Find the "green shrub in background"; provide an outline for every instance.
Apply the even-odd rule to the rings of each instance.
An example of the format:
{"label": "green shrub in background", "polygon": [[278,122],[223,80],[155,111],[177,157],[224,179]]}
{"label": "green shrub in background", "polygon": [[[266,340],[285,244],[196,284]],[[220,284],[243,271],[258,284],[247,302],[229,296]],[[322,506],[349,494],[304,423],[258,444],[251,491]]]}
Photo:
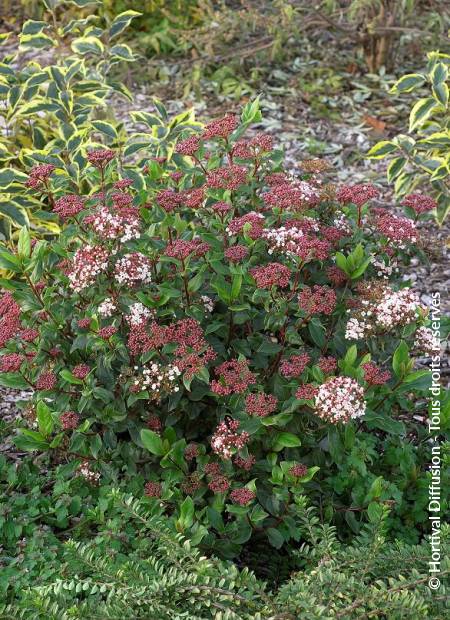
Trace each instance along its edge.
{"label": "green shrub in background", "polygon": [[423,72],[403,75],[391,89],[395,94],[411,93],[418,91],[423,95],[421,88],[425,85],[429,91],[415,102],[410,113],[408,134],[398,134],[393,140],[379,142],[369,151],[368,156],[374,159],[387,158],[391,160],[387,170],[387,180],[393,183],[396,195],[402,197],[418,188],[432,194],[438,202],[435,212],[437,222],[442,225],[450,209],[450,133],[449,78],[450,55],[438,52],[430,52],[428,56],[428,64]]}
{"label": "green shrub in background", "polygon": [[[67,6],[83,7],[97,3],[83,0],[46,0],[42,20],[28,20],[22,26],[17,53],[7,55],[0,64],[0,88],[2,127],[0,142],[0,190],[2,194],[0,205],[0,238],[9,239],[20,226],[27,225],[37,234],[58,233],[59,227],[55,218],[45,212],[45,206],[30,193],[26,195],[19,189],[26,176],[23,171],[35,163],[43,162],[50,163],[69,175],[73,188],[81,188],[85,148],[95,143],[96,137],[105,135],[120,147],[121,125],[102,120],[112,115],[107,102],[113,92],[132,100],[132,95],[116,77],[115,69],[120,64],[134,61],[135,57],[129,46],[120,42],[121,35],[139,13],[130,11],[117,15],[109,24],[92,14],[79,19],[63,19],[61,25],[57,18]],[[7,40],[7,35],[2,35],[3,41]]]}

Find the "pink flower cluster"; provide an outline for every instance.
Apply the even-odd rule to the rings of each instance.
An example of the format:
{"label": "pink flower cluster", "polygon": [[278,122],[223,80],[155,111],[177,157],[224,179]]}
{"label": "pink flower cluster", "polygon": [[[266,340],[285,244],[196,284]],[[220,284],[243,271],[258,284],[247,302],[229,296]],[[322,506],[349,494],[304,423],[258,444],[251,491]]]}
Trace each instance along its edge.
{"label": "pink flower cluster", "polygon": [[336,266],[332,266],[327,269],[327,275],[330,281],[334,286],[339,287],[343,286],[347,282],[348,278],[347,274],[338,267]]}
{"label": "pink flower cluster", "polygon": [[60,415],[60,423],[63,430],[72,430],[77,428],[79,424],[79,419],[80,421],[79,415],[75,412],[71,411],[67,411]]}
{"label": "pink flower cluster", "polygon": [[80,365],[75,366],[72,371],[73,376],[81,380],[84,380],[89,373],[90,372],[90,368],[88,365],[84,364],[78,364]]}
{"label": "pink flower cluster", "polygon": [[202,134],[202,138],[206,140],[214,138],[218,138],[227,139],[230,134],[237,128],[238,124],[238,120],[236,116],[230,114],[221,118],[210,121],[206,126]]}
{"label": "pink flower cluster", "polygon": [[402,326],[412,323],[417,317],[420,306],[419,298],[411,289],[405,288],[395,292],[387,284],[374,289],[373,294],[367,291],[359,302],[357,308],[348,310],[350,317],[347,323],[345,338],[351,340],[357,340],[379,331],[388,331],[398,326]]}
{"label": "pink flower cluster", "polygon": [[339,377],[333,377],[329,379],[319,387],[315,400],[315,413],[322,419],[333,424],[336,424],[341,422],[346,423],[352,419],[356,419],[364,416],[366,408],[364,397],[364,389],[353,378],[341,376]]}
{"label": "pink flower cluster", "polygon": [[378,367],[375,363],[371,362],[367,362],[361,366],[364,371],[364,379],[368,384],[373,386],[378,385],[382,385],[389,381],[391,377],[390,371],[384,371]]}
{"label": "pink flower cluster", "polygon": [[405,242],[415,243],[418,237],[416,228],[413,222],[406,218],[396,216],[392,214],[385,214],[380,216],[376,220],[376,227],[378,232],[384,236],[391,242],[396,243],[400,249],[405,247]]}
{"label": "pink flower cluster", "polygon": [[51,371],[47,371],[40,374],[37,380],[36,385],[36,390],[51,390],[55,388],[57,384],[57,378],[55,374]]}
{"label": "pink flower cluster", "polygon": [[130,240],[140,238],[140,229],[141,225],[139,211],[132,207],[124,207],[115,212],[107,206],[103,206],[93,215],[85,218],[85,222],[90,225],[95,234],[101,239],[108,240],[117,240],[124,243]]}
{"label": "pink flower cluster", "polygon": [[302,384],[297,390],[295,394],[296,398],[300,400],[312,400],[317,396],[318,392],[318,388],[313,384]]}
{"label": "pink flower cluster", "polygon": [[306,209],[318,203],[319,197],[315,188],[310,183],[303,181],[291,181],[293,182],[278,183],[272,186],[272,189],[263,194],[263,199],[267,206],[271,208],[278,208],[284,210],[292,210],[297,211]]}
{"label": "pink flower cluster", "polygon": [[231,220],[226,230],[230,237],[231,236],[241,234],[245,232],[251,239],[255,240],[261,237],[263,233],[264,223],[264,215],[252,211],[240,217]]}
{"label": "pink flower cluster", "polygon": [[205,255],[209,251],[210,247],[208,244],[203,242],[199,239],[189,240],[178,239],[175,241],[167,245],[164,251],[165,256],[168,256],[180,260],[186,260],[191,254],[199,258]]}
{"label": "pink flower cluster", "polygon": [[111,160],[114,159],[115,155],[114,151],[107,149],[96,149],[98,150],[89,151],[87,154],[87,158],[89,162],[94,166],[100,169],[104,169]]}
{"label": "pink flower cluster", "polygon": [[230,360],[224,362],[215,369],[216,380],[211,381],[211,390],[218,395],[224,396],[236,393],[242,393],[252,384],[254,384],[256,379],[254,374],[250,371],[246,360]]}
{"label": "pink flower cluster", "polygon": [[233,164],[215,169],[208,173],[207,178],[207,187],[214,189],[223,189],[231,191],[238,189],[240,186],[245,184],[247,180],[247,169],[243,166]]}
{"label": "pink flower cluster", "polygon": [[262,153],[271,151],[273,147],[273,141],[271,136],[266,134],[259,134],[248,140],[240,140],[233,145],[232,156],[243,159],[252,159],[257,157]]}
{"label": "pink flower cluster", "polygon": [[288,267],[280,263],[275,262],[269,264],[251,269],[250,273],[255,280],[258,288],[262,288],[269,289],[273,286],[278,286],[285,289],[289,284],[291,272]]}
{"label": "pink flower cluster", "polygon": [[254,491],[245,487],[235,489],[230,493],[230,497],[233,502],[238,505],[245,506],[255,499],[256,495]]}
{"label": "pink flower cluster", "polygon": [[279,369],[281,374],[288,379],[300,376],[310,361],[310,357],[307,353],[303,353],[299,355],[291,355],[289,358],[282,361]]}
{"label": "pink flower cluster", "polygon": [[300,478],[305,476],[308,472],[308,467],[305,465],[301,463],[296,463],[296,464],[292,466],[289,470],[289,474],[295,477]]}
{"label": "pink flower cluster", "polygon": [[51,164],[38,164],[34,166],[30,171],[26,186],[30,188],[37,189],[42,185],[46,184],[53,171],[55,170],[55,166]]}
{"label": "pink flower cluster", "polygon": [[351,186],[345,185],[338,190],[337,195],[337,200],[343,204],[352,203],[360,207],[371,199],[376,197],[379,195],[379,191],[371,184],[356,184]]}
{"label": "pink flower cluster", "polygon": [[438,206],[436,202],[431,196],[415,193],[406,196],[401,204],[408,207],[412,209],[419,215],[434,209]]}
{"label": "pink flower cluster", "polygon": [[175,148],[176,153],[187,156],[193,156],[199,149],[201,144],[198,135],[194,135],[177,143],[176,150]]}
{"label": "pink flower cluster", "polygon": [[214,453],[227,460],[230,459],[234,450],[240,450],[246,445],[249,440],[249,435],[246,431],[238,433],[238,430],[240,425],[239,421],[230,418],[229,420],[221,422],[216,428],[211,440],[211,446]]}
{"label": "pink flower cluster", "polygon": [[240,456],[241,455],[236,455],[233,460],[234,464],[240,468],[245,470],[246,471],[250,471],[254,464],[255,464],[256,460],[255,456],[250,454],[246,457]]}
{"label": "pink flower cluster", "polygon": [[21,311],[20,306],[16,303],[11,294],[12,293],[6,292],[0,299],[0,347],[2,347],[12,338],[18,334],[21,328],[20,315]]}
{"label": "pink flower cluster", "polygon": [[227,477],[223,475],[214,475],[208,484],[208,488],[215,494],[220,493],[226,493],[230,486],[230,483]]}
{"label": "pink flower cluster", "polygon": [[306,313],[307,317],[317,314],[331,315],[336,305],[336,294],[333,289],[327,286],[314,285],[313,287],[305,286],[298,295],[299,307]]}
{"label": "pink flower cluster", "polygon": [[77,216],[84,208],[84,202],[82,198],[77,195],[71,194],[63,196],[56,201],[53,210],[56,213],[64,220]]}
{"label": "pink flower cluster", "polygon": [[160,483],[152,481],[150,481],[145,484],[144,490],[145,488],[145,495],[148,497],[156,498],[160,498],[162,494],[162,487]]}
{"label": "pink flower cluster", "polygon": [[182,204],[182,194],[172,189],[167,189],[159,192],[156,196],[156,202],[167,212],[171,212],[173,211]]}
{"label": "pink flower cluster", "polygon": [[235,263],[240,262],[245,259],[248,254],[248,248],[242,245],[237,244],[230,247],[225,250],[224,255],[229,261]]}
{"label": "pink flower cluster", "polygon": [[323,357],[319,358],[318,363],[318,365],[320,369],[325,374],[331,374],[336,370],[337,366],[337,359],[331,356],[327,356],[329,357]]}
{"label": "pink flower cluster", "polygon": [[9,353],[11,354],[6,354],[0,357],[0,373],[17,372],[20,370],[22,364],[25,359],[25,356],[17,353]]}
{"label": "pink flower cluster", "polygon": [[433,330],[428,327],[423,326],[419,327],[415,333],[415,337],[414,346],[416,350],[427,355],[432,356],[438,355],[440,351],[440,341]]}
{"label": "pink flower cluster", "polygon": [[245,400],[245,410],[249,416],[264,417],[271,415],[277,408],[277,399],[275,396],[262,392],[255,394],[249,394]]}

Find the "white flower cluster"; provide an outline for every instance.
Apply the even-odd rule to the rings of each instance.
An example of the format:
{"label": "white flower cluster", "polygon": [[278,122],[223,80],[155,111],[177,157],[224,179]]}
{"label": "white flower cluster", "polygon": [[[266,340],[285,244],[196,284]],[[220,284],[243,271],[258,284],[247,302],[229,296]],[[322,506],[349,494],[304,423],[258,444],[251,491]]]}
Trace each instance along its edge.
{"label": "white flower cluster", "polygon": [[89,461],[85,460],[78,466],[77,470],[78,474],[85,478],[89,482],[94,484],[97,483],[100,478],[100,473],[93,471],[90,467]]}
{"label": "white flower cluster", "polygon": [[133,239],[140,239],[140,223],[138,217],[134,219],[130,217],[126,218],[119,213],[113,213],[106,207],[102,207],[93,218],[91,222],[92,228],[97,235],[103,239],[117,239],[123,243]]}
{"label": "white flower cluster", "polygon": [[124,255],[121,259],[118,260],[115,266],[115,279],[120,284],[124,284],[131,285],[138,282],[143,283],[147,283],[151,282],[151,266],[147,257],[140,253],[136,252]]}
{"label": "white flower cluster", "polygon": [[204,306],[206,312],[212,313],[215,305],[213,300],[209,297],[205,295],[201,295],[201,300]]}
{"label": "white flower cluster", "polygon": [[358,309],[357,316],[350,317],[346,327],[345,338],[349,340],[357,340],[368,336],[377,331],[388,331],[400,325],[407,325],[415,320],[420,306],[420,302],[417,294],[407,288],[398,291],[394,291],[389,287],[386,286],[380,299],[372,300],[364,299],[361,301],[362,307]]}
{"label": "white flower cluster", "polygon": [[75,292],[79,292],[86,288],[95,282],[97,276],[106,271],[108,267],[108,251],[104,248],[94,246],[88,245],[78,249],[73,256],[71,268],[67,273],[71,287]]}
{"label": "white flower cluster", "polygon": [[305,181],[295,180],[293,184],[297,190],[303,193],[303,199],[308,202],[313,201],[317,199],[317,189],[311,184]]}
{"label": "white flower cluster", "polygon": [[[134,386],[142,391],[149,390],[150,394],[149,399],[157,401],[165,394],[179,391],[179,386],[174,383],[181,374],[181,370],[175,365],[162,366],[154,361],[142,369],[142,375],[134,380]],[[137,366],[133,369],[138,370]]]}
{"label": "white flower cluster", "polygon": [[366,409],[366,404],[364,398],[364,389],[353,378],[340,376],[331,378],[320,386],[315,401],[315,413],[322,419],[334,424],[344,422],[364,416]]}
{"label": "white flower cluster", "polygon": [[352,229],[350,224],[345,214],[341,213],[336,217],[335,218],[333,222],[333,226],[340,230],[349,235],[352,233]]}
{"label": "white flower cluster", "polygon": [[387,264],[380,258],[379,260],[374,254],[371,258],[371,262],[377,271],[377,275],[385,279],[389,279],[393,272],[398,272],[399,270],[397,266],[396,267],[396,262],[392,262]]}
{"label": "white flower cluster", "polygon": [[416,318],[417,312],[420,307],[420,302],[417,294],[407,288],[398,291],[394,291],[387,289],[386,293],[382,300],[375,306],[376,318],[377,324],[386,329],[390,329],[398,325],[404,325],[410,323]]}
{"label": "white flower cluster", "polygon": [[435,332],[430,328],[423,326],[415,331],[415,339],[414,346],[416,350],[420,352],[430,356],[437,355],[440,353],[440,343],[439,339],[435,336]]}
{"label": "white flower cluster", "polygon": [[366,332],[367,326],[364,322],[357,319],[353,317],[348,320],[346,327],[345,338],[349,340],[358,340],[363,339],[367,335]]}
{"label": "white flower cluster", "polygon": [[102,318],[112,317],[113,313],[117,310],[117,308],[115,304],[112,300],[111,298],[105,298],[105,299],[98,307],[98,312]]}
{"label": "white flower cluster", "polygon": [[295,256],[296,250],[304,235],[303,231],[295,227],[290,228],[282,227],[269,229],[263,232],[263,236],[267,241],[269,245],[268,254],[270,255],[277,251],[285,254],[288,256]]}
{"label": "white flower cluster", "polygon": [[129,313],[125,318],[129,325],[136,326],[140,325],[144,323],[151,317],[154,315],[154,311],[153,311],[145,306],[140,302],[136,302],[130,306]]}

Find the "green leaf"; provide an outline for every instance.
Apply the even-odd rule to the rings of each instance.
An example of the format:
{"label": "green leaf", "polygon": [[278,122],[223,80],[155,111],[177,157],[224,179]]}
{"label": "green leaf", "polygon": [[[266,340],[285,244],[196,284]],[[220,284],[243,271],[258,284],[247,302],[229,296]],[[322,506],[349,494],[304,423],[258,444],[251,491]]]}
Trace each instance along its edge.
{"label": "green leaf", "polygon": [[26,381],[19,373],[9,372],[11,373],[0,373],[0,386],[16,389],[29,389],[30,385]]}
{"label": "green leaf", "polygon": [[37,406],[37,418],[40,432],[44,437],[48,437],[52,432],[54,427],[54,423],[51,411],[44,401],[40,401]]}
{"label": "green leaf", "polygon": [[18,253],[20,257],[24,258],[28,258],[31,253],[31,240],[28,228],[24,226],[20,231],[18,241]]}
{"label": "green leaf", "polygon": [[280,432],[275,435],[273,445],[273,451],[279,451],[286,447],[289,448],[300,447],[301,443],[300,439],[295,435],[291,433],[287,432]]}
{"label": "green leaf", "polygon": [[447,66],[443,63],[439,63],[441,62],[435,64],[431,74],[431,78],[432,86],[435,87],[445,82],[448,78],[448,70]]}
{"label": "green leaf", "polygon": [[37,49],[52,48],[55,44],[55,40],[49,36],[46,35],[41,32],[35,35],[19,35],[20,47],[22,48]]}
{"label": "green leaf", "polygon": [[433,86],[432,91],[435,99],[441,104],[446,107],[447,107],[449,100],[449,86],[445,83],[440,83]]}
{"label": "green leaf", "polygon": [[80,37],[73,40],[71,46],[72,50],[77,53],[82,55],[91,54],[99,55],[103,54],[104,50],[104,46],[100,39],[96,37],[92,36],[86,36],[84,37]]}
{"label": "green leaf", "polygon": [[280,532],[276,529],[272,527],[267,529],[267,533],[268,539],[271,545],[277,549],[280,549],[284,543],[284,538]]}
{"label": "green leaf", "polygon": [[353,366],[357,358],[357,347],[354,343],[354,345],[350,346],[346,353],[344,359],[343,357],[343,362],[350,367]]}
{"label": "green leaf", "polygon": [[370,502],[368,506],[368,511],[367,509],[369,520],[372,523],[378,523],[383,515],[383,508],[381,504],[377,502]]}
{"label": "green leaf", "polygon": [[165,452],[162,440],[160,436],[156,433],[148,429],[143,429],[140,434],[142,442],[145,448],[150,452],[155,455],[160,456],[164,456]]}
{"label": "green leaf", "polygon": [[238,274],[237,274],[233,276],[233,277],[231,289],[231,294],[230,296],[232,301],[238,298],[241,289],[242,281],[242,275]]}
{"label": "green leaf", "polygon": [[0,251],[0,268],[13,271],[17,273],[21,272],[22,268],[20,259],[16,256],[5,250],[6,251]]}
{"label": "green leaf", "polygon": [[335,256],[337,266],[348,275],[350,275],[347,264],[347,260],[344,254],[340,252],[338,252]]}
{"label": "green leaf", "polygon": [[391,90],[391,92],[410,92],[416,88],[424,84],[426,79],[423,75],[415,73],[411,74],[407,74],[401,77],[394,85]]}
{"label": "green leaf", "polygon": [[260,110],[260,98],[259,96],[253,101],[247,103],[244,107],[242,111],[241,118],[242,123],[247,124],[254,123],[260,121],[262,117]]}
{"label": "green leaf", "polygon": [[183,530],[190,527],[193,523],[194,519],[194,503],[191,497],[188,495],[181,505],[180,510],[180,517],[178,522]]}
{"label": "green leaf", "polygon": [[380,141],[370,149],[367,155],[369,158],[376,159],[382,159],[387,155],[394,152],[398,149],[397,145],[393,142],[387,141]]}
{"label": "green leaf", "polygon": [[110,39],[112,39],[120,34],[129,26],[131,22],[134,18],[142,15],[143,14],[133,10],[130,10],[123,12],[116,16],[110,27],[109,33]]}
{"label": "green leaf", "polygon": [[350,275],[351,279],[356,279],[363,275],[367,268],[371,262],[371,257],[369,257],[363,261]]}
{"label": "green leaf", "polygon": [[130,47],[124,44],[119,44],[121,45],[116,45],[111,48],[110,52],[112,57],[116,57],[123,61],[129,62],[135,60],[135,57]]}
{"label": "green leaf", "polygon": [[405,435],[406,431],[405,425],[398,420],[392,419],[388,414],[367,410],[363,419],[369,429],[377,428],[391,434],[398,435]]}
{"label": "green leaf", "polygon": [[48,24],[44,21],[26,20],[22,27],[22,35],[35,35],[42,32],[44,29],[48,28]]}
{"label": "green leaf", "polygon": [[110,138],[116,140],[118,136],[117,132],[114,126],[110,123],[103,121],[98,120],[96,121],[91,121],[91,125],[98,131],[104,134]]}
{"label": "green leaf", "polygon": [[76,377],[67,369],[62,369],[59,374],[62,378],[69,383],[72,384],[82,385],[84,381]]}
{"label": "green leaf", "polygon": [[19,435],[13,439],[14,444],[21,450],[29,451],[44,450],[49,449],[49,444],[42,435],[42,434],[38,432],[25,429],[19,429]]}
{"label": "green leaf", "polygon": [[409,357],[409,350],[407,345],[405,341],[401,341],[394,353],[392,362],[392,366],[395,374],[398,378],[404,377],[407,373],[409,369],[410,362]]}
{"label": "green leaf", "polygon": [[396,179],[403,169],[407,161],[405,157],[397,157],[392,160],[389,164],[387,170],[387,179],[390,184]]}
{"label": "green leaf", "polygon": [[409,130],[410,132],[421,126],[430,116],[437,106],[436,100],[432,97],[427,97],[419,100],[413,107],[410,114],[409,123]]}

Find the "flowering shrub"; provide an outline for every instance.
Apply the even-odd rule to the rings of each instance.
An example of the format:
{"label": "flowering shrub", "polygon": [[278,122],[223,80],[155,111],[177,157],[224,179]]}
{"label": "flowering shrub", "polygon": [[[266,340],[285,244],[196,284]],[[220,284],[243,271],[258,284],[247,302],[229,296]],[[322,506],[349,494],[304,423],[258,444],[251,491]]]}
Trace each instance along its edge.
{"label": "flowering shrub", "polygon": [[[411,430],[413,412],[425,406],[404,396],[428,390],[428,371],[414,371],[408,350],[436,351],[435,332],[429,328],[428,312],[407,285],[388,281],[421,240],[413,222],[371,205],[378,192],[368,184],[334,189],[321,162],[307,161],[300,176],[282,169],[282,156],[267,135],[244,136],[251,122],[260,118],[257,102],[245,106],[240,119],[230,115],[210,123],[201,131],[182,136],[172,157],[121,163],[113,150],[88,151],[83,175],[94,190],[86,195],[72,195],[70,179],[48,167],[30,170],[28,183],[41,199],[53,195],[53,208],[63,229],[59,240],[31,243],[27,229],[21,231],[17,252],[0,251],[1,266],[13,270],[18,278],[2,282],[7,289],[0,301],[1,384],[35,390],[26,413],[31,425],[20,430],[15,443],[23,450],[49,450],[55,459],[79,459],[78,475],[96,485],[107,462],[125,455],[131,441],[148,454],[135,466],[147,477],[142,492],[155,510],[172,517],[178,530],[230,557],[251,537],[266,536],[275,548],[300,537],[297,523],[303,509],[302,493],[320,497],[326,516],[339,522],[343,513],[352,530],[359,529],[352,504],[373,514],[384,500],[398,505],[391,524],[401,531],[410,506],[408,496],[388,478],[397,466],[394,456]],[[423,441],[406,448],[412,462],[423,449]],[[145,183],[136,190],[132,177],[137,168]],[[423,426],[415,431],[421,441],[426,430]]]}

